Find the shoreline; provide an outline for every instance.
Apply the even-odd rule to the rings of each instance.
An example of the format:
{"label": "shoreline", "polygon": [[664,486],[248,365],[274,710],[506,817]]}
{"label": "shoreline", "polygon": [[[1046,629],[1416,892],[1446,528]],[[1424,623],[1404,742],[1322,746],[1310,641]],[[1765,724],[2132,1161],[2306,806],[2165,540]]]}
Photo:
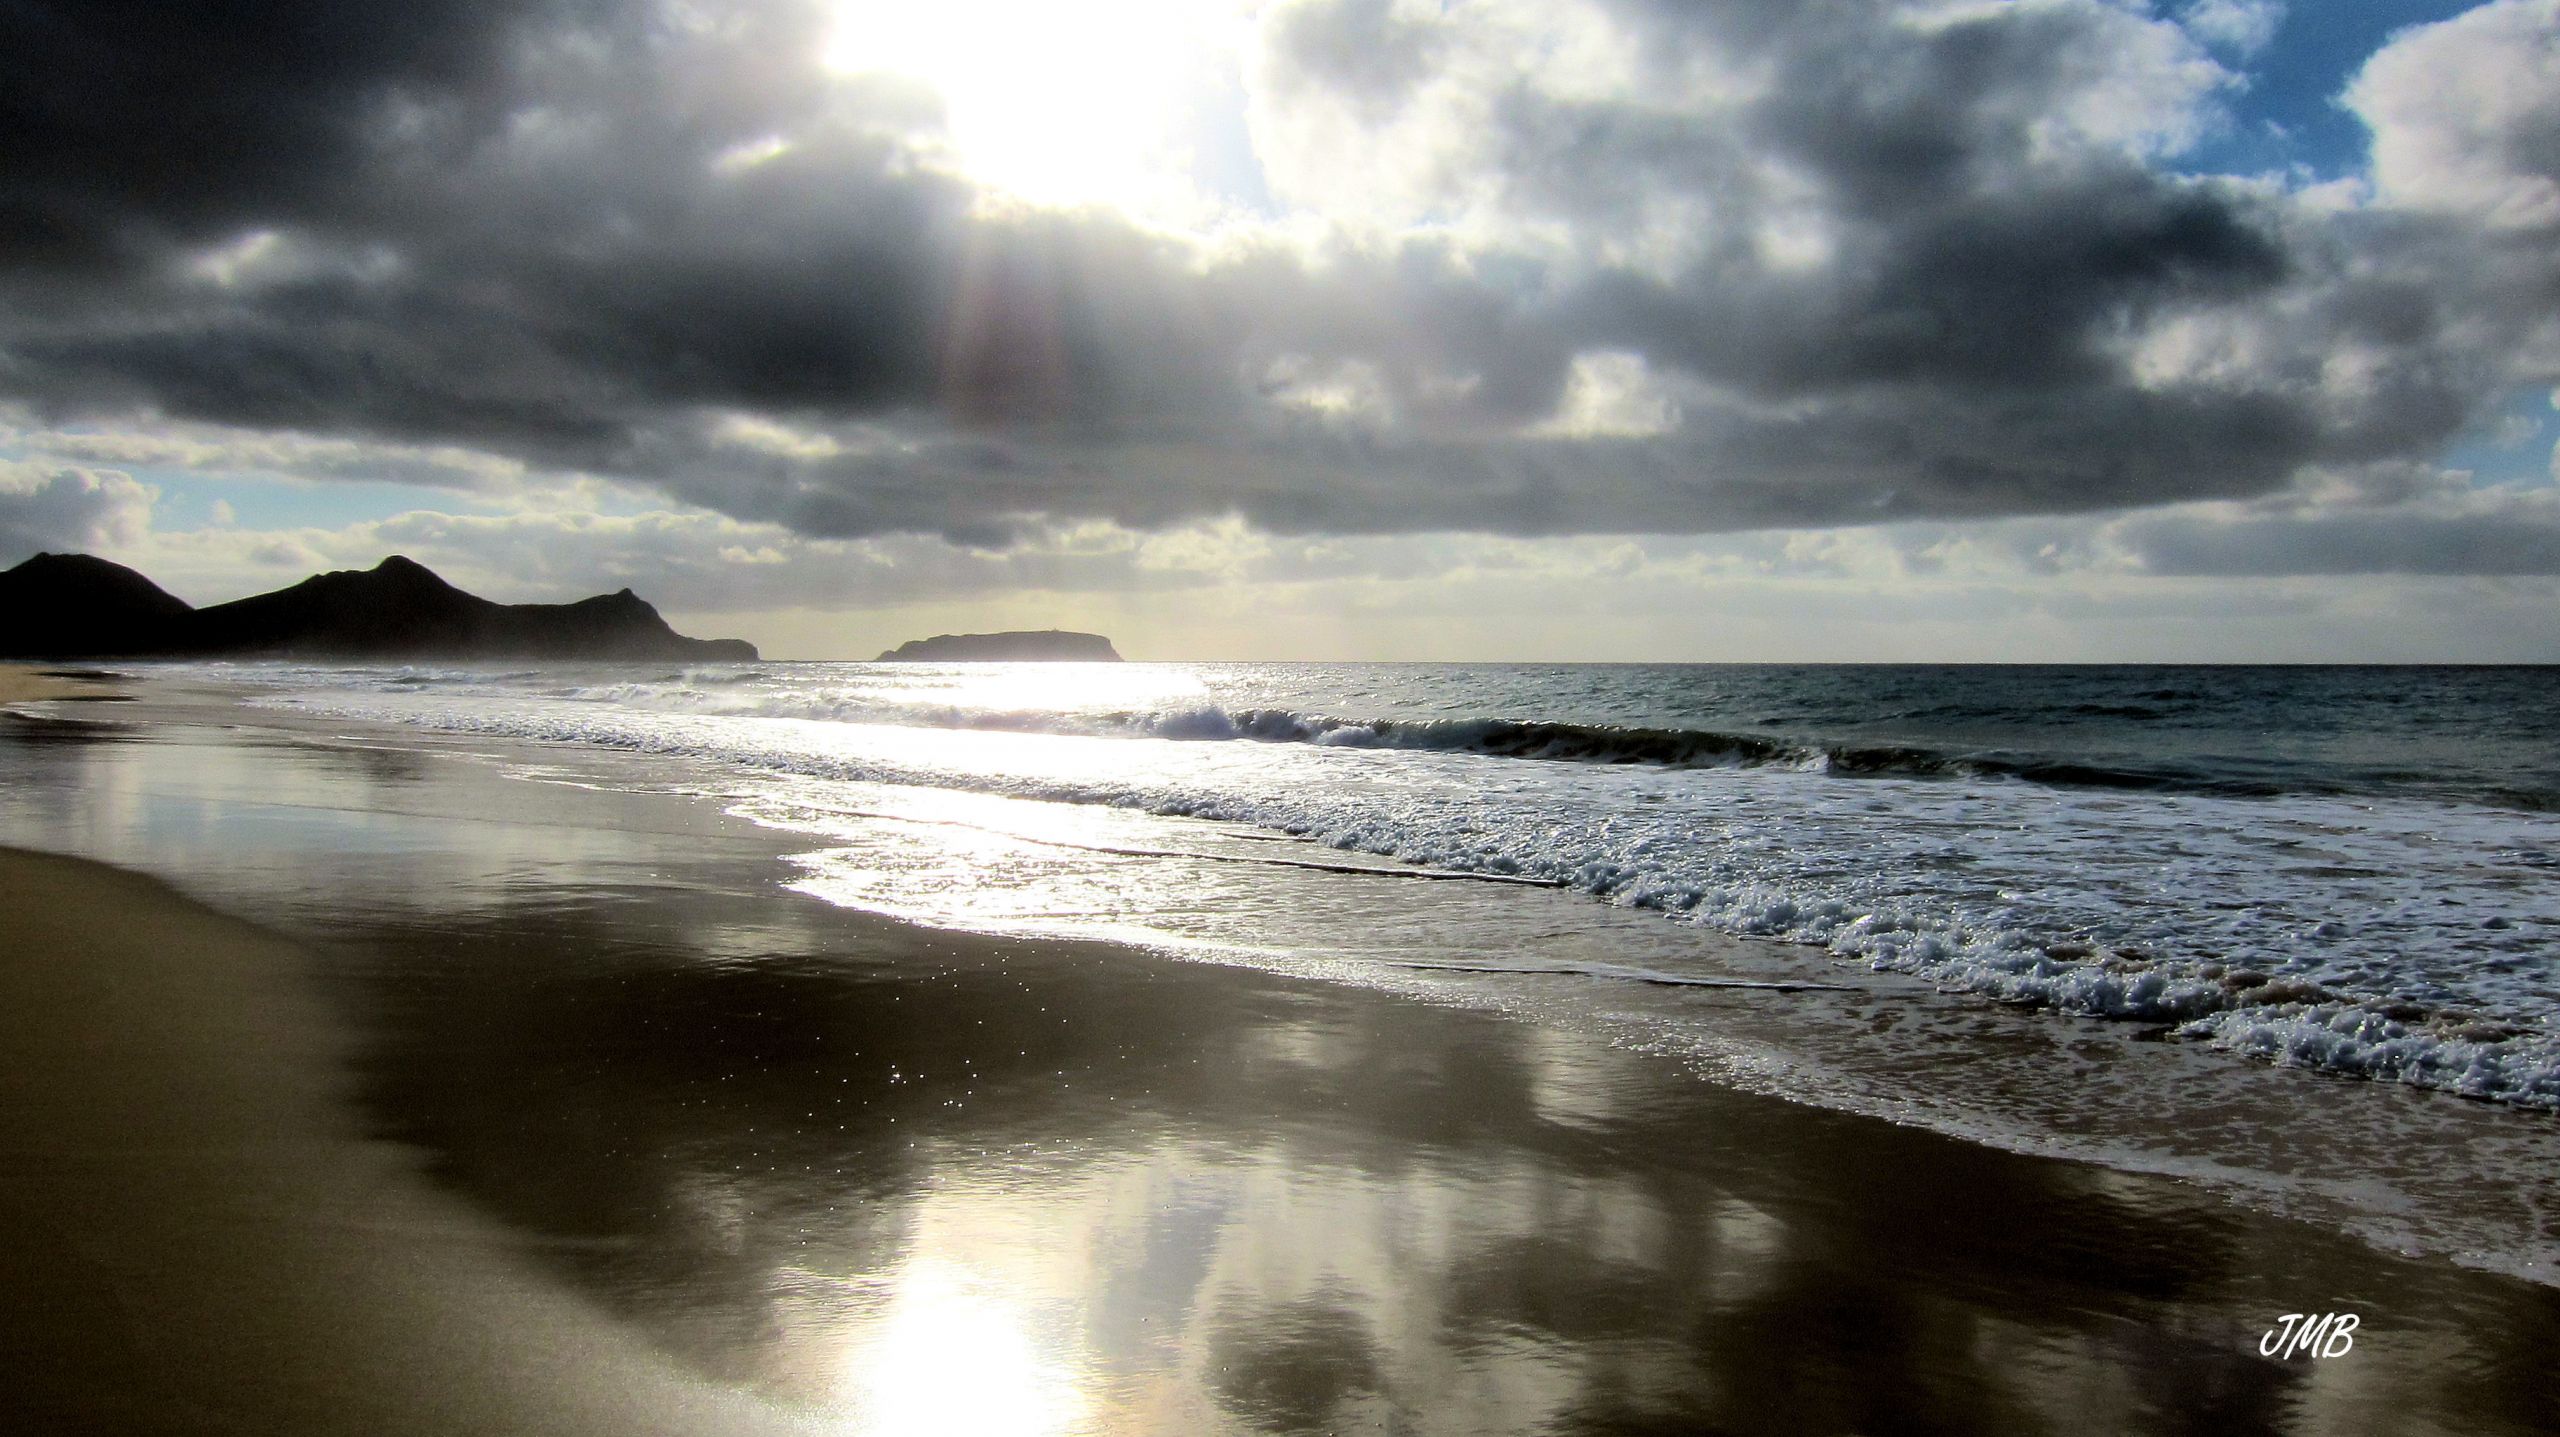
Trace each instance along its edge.
{"label": "shoreline", "polygon": [[[2337,1082],[2138,1023],[2004,1004],[1783,938],[1739,936],[1563,891],[1490,893],[1480,884],[1408,885],[1316,875],[1279,854],[1342,855],[1262,829],[1139,817],[1130,829],[1105,807],[1032,803],[937,786],[867,790],[844,802],[790,792],[801,766],[697,762],[653,747],[535,737],[260,706],[246,711],[256,729],[381,750],[470,753],[482,764],[611,790],[692,789],[768,834],[790,834],[797,889],[943,931],[1084,936],[1167,946],[1198,960],[1339,979],[1418,1000],[1499,1012],[1689,1062],[1710,1080],[1806,1104],[1923,1126],[1967,1141],[2199,1184],[2254,1208],[2355,1232],[2385,1251],[2416,1253],[2554,1285],[2560,1278],[2560,1128],[2541,1114],[2394,1081]],[[1648,973],[1739,980],[1745,987],[1674,986],[1626,1003],[1626,977]],[[1153,874],[1113,874],[1073,853],[1162,854]],[[1061,894],[1064,907],[1010,922],[1021,895]],[[932,835],[972,834],[966,858]],[[205,711],[171,707],[172,722],[202,722]],[[899,889],[902,868],[928,880]]]}
{"label": "shoreline", "polygon": [[[121,1277],[246,1303],[249,1318],[172,1329],[270,1333],[242,1358],[273,1430],[452,1429],[476,1423],[407,1409],[382,1344],[409,1321],[493,1332],[443,1369],[486,1418],[522,1401],[661,1431],[710,1402],[716,1425],[851,1419],[892,1432],[907,1401],[963,1405],[1013,1430],[1214,1431],[1297,1426],[1617,1430],[1642,1422],[1750,1427],[1855,1426],[1929,1419],[1997,1432],[2066,1427],[2094,1391],[2124,1399],[2131,1431],[2217,1415],[2235,1430],[2532,1430],[2553,1416],[2537,1357],[2560,1332],[2560,1294],[2257,1214],[2167,1180],[2022,1155],[1713,1085],[1681,1064],[1499,1015],[1096,944],[919,930],[777,890],[791,840],[676,799],[529,785],[433,752],[195,733],[182,756],[139,734],[73,739],[43,803],[93,818],[106,791],[141,796],[140,827],[52,827],[290,935],[278,940],[124,872],[0,853],[0,903],[80,959],[39,1007],[46,970],[12,966],[8,1007],[28,1032],[117,1034],[129,1044],[10,1046],[11,1203],[28,1221],[93,1223],[69,1251],[152,1253]],[[188,1430],[214,1363],[117,1348],[113,1315],[73,1299],[95,1274],[68,1256],[24,1255],[75,1409],[128,1364],[168,1379],[98,1430]],[[113,1126],[239,1121],[237,1191],[177,1213],[161,1198],[205,1171],[60,1117],[76,1107]],[[2284,1311],[2358,1310],[2364,1331],[2350,1359],[2272,1363],[2250,1348]],[[372,1318],[318,1321],[334,1291],[364,1293]],[[133,1090],[132,1119],[70,1093]],[[611,1392],[554,1383],[594,1362]],[[959,1346],[976,1377],[916,1355]],[[214,1212],[233,1254],[197,1241]],[[144,1044],[162,1012],[191,1024]]]}

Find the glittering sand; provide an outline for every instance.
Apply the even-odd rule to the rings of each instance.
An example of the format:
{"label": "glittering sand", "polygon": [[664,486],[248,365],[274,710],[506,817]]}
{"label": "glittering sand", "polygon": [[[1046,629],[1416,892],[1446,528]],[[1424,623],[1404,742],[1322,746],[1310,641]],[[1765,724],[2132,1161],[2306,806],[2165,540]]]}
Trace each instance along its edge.
{"label": "glittering sand", "polygon": [[[687,801],[528,782],[420,745],[192,725],[0,722],[0,839],[92,858],[0,853],[1,1347],[12,1355],[0,1430],[41,1432],[1134,1432],[2537,1431],[2560,1425],[2546,1374],[2560,1313],[2552,1288],[2393,1255],[2156,1179],[2017,1155],[1717,1087],[1678,1063],[1498,1016],[1098,945],[981,939],[909,928],[782,891],[781,840]],[[2354,1350],[2329,1360],[2261,1358],[2258,1339],[2285,1312],[2356,1311]]]}

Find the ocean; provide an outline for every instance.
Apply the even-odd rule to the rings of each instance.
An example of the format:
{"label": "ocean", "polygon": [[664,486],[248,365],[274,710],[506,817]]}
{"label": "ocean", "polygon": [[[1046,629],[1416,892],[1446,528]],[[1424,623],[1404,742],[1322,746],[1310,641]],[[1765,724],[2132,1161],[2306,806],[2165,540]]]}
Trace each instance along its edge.
{"label": "ocean", "polygon": [[341,717],[545,742],[585,755],[585,780],[688,789],[810,842],[795,885],[840,904],[971,931],[1101,937],[1388,987],[1429,979],[1434,996],[1504,1004],[1530,977],[1569,978],[1653,1042],[1680,1038],[1679,988],[1738,985],[1735,951],[1786,952],[1785,986],[1895,974],[1989,1002],[2150,1026],[2185,1048],[2560,1110],[2560,670],[2537,668],[1305,664],[915,665],[768,663],[645,671],[210,665],[196,672],[261,688],[261,704]]}

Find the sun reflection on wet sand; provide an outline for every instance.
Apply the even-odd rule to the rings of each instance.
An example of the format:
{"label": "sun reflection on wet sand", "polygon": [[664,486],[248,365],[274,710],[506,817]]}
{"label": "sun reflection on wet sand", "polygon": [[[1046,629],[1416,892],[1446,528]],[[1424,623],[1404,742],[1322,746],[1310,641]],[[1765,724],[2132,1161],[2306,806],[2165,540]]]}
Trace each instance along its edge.
{"label": "sun reflection on wet sand", "polygon": [[[426,1010],[411,1004],[373,1066],[371,1104],[393,1131],[444,1156],[451,1180],[517,1225],[558,1238],[566,1272],[691,1361],[868,1432],[1577,1431],[1748,1428],[1800,1408],[1815,1431],[1914,1417],[1986,1432],[2046,1430],[2056,1391],[2111,1386],[2154,1415],[2208,1411],[2279,1430],[2305,1376],[2254,1360],[2238,1330],[2302,1284],[2338,1291],[2375,1281],[2372,1252],[2343,1238],[2255,1227],[2171,1184],[2084,1172],[1705,1087],[1668,1064],[1493,1019],[1287,980],[1077,949],[947,944],[921,969],[884,973],[824,914],[788,947],[834,955],[711,967],[567,912],[534,931],[509,923]],[[2408,1328],[2364,1354],[2373,1379],[2416,1401],[2494,1413],[2515,1396],[2460,1392],[2428,1377],[2429,1269],[2405,1265],[2387,1279]],[[493,1012],[513,1012],[547,1047],[451,1061]],[[709,1173],[735,1198],[723,1213],[657,1198]],[[593,971],[567,983],[525,960],[564,950],[598,955]]]}
{"label": "sun reflection on wet sand", "polygon": [[1002,1284],[939,1257],[909,1260],[886,1279],[891,1292],[886,1312],[870,1330],[847,1337],[844,1385],[853,1419],[847,1431],[873,1437],[941,1437],[945,1434],[1034,1437],[1084,1430],[1087,1402],[1076,1371],[1049,1352]]}

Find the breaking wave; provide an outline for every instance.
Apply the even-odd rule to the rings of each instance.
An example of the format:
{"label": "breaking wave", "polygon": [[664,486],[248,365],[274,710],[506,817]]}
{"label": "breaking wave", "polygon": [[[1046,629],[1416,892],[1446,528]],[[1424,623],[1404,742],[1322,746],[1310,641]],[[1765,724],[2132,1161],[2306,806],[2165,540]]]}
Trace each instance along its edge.
{"label": "breaking wave", "polygon": [[[740,692],[727,686],[673,688],[652,682],[565,690],[560,696],[674,712],[867,723],[966,731],[1157,739],[1181,742],[1245,742],[1464,754],[1531,761],[1668,768],[1775,768],[1852,778],[2011,780],[2046,785],[2237,797],[2350,792],[2356,786],[2311,773],[2219,771],[2191,764],[2126,762],[2117,765],[2013,750],[1947,751],[1912,745],[1833,743],[1715,729],[1610,725],[1526,718],[1469,716],[1431,719],[1351,718],[1272,707],[1230,708],[1204,706],[1102,711],[1002,709],[886,703],[867,695],[851,698],[819,693]],[[2550,808],[2550,795],[2522,790],[2490,796],[2513,807]]]}

